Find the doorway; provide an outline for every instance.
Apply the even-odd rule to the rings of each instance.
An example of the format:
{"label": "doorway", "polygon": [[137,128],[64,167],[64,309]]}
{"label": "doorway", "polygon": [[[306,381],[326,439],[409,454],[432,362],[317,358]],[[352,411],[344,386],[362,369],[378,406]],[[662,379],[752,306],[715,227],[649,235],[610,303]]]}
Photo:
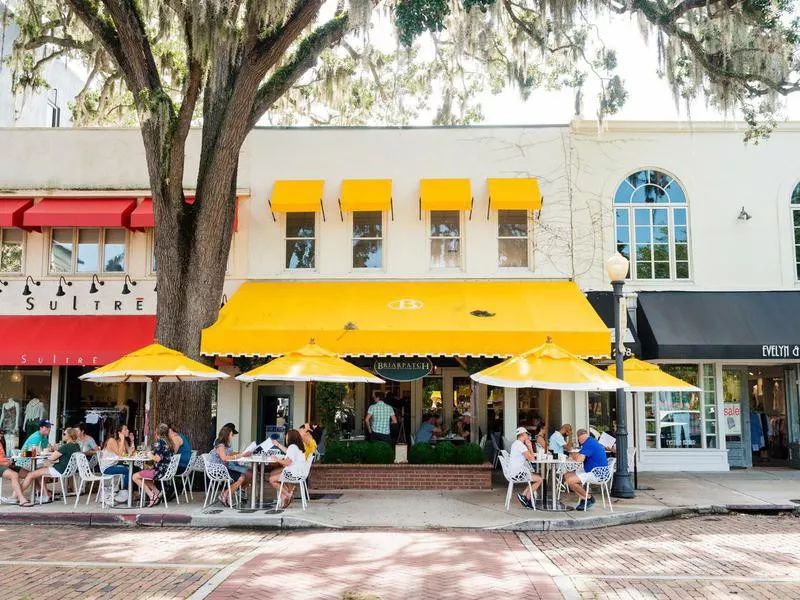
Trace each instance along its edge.
{"label": "doorway", "polygon": [[391,425],[391,437],[397,443],[409,443],[411,438],[411,388],[412,382],[399,382],[387,380],[385,384],[366,384],[364,414],[366,415],[370,407],[374,402],[374,396],[376,392],[381,392],[386,403],[393,407],[397,421],[397,425]]}
{"label": "doorway", "polygon": [[752,466],[752,455],[750,449],[750,415],[747,398],[748,374],[747,367],[723,367],[722,374],[723,398],[722,432],[724,433],[728,452],[728,463],[731,468],[746,468]]}
{"label": "doorway", "polygon": [[779,467],[786,466],[789,455],[789,428],[787,416],[788,409],[787,390],[792,390],[787,384],[785,368],[781,366],[752,366],[747,368],[748,379],[747,384],[750,417],[752,464],[757,467]]}
{"label": "doorway", "polygon": [[270,437],[274,437],[283,443],[287,428],[291,424],[290,405],[291,407],[292,388],[283,386],[260,386],[258,390],[257,423],[256,439],[260,441]]}

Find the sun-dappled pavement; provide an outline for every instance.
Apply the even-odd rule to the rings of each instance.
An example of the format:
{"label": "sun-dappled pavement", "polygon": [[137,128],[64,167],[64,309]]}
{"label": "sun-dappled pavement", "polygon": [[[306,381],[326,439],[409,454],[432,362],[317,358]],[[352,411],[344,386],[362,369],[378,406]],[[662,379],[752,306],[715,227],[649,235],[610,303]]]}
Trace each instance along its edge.
{"label": "sun-dappled pavement", "polygon": [[800,518],[791,516],[730,515],[703,516],[585,531],[542,534],[506,532],[362,530],[275,532],[211,529],[0,526],[5,551],[0,562],[0,588],[4,599],[75,598],[212,598],[272,598],[308,600],[483,599],[490,596],[507,597],[587,599],[735,598],[744,599],[800,598]]}

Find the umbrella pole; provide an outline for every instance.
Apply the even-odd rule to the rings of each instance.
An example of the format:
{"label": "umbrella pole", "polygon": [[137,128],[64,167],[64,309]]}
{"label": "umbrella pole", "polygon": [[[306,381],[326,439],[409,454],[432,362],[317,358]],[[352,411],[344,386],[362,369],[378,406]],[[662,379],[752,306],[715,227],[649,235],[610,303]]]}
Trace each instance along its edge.
{"label": "umbrella pole", "polygon": [[[633,445],[635,448],[638,441],[637,433],[638,411],[638,392],[632,392],[633,400]],[[634,453],[633,462],[634,485],[634,489],[638,491],[638,471],[637,458],[638,450]]]}

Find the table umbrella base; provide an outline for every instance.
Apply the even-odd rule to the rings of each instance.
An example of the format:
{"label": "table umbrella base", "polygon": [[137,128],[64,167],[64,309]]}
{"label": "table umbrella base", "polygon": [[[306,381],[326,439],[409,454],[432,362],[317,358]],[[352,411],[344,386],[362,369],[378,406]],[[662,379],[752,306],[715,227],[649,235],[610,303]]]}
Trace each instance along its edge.
{"label": "table umbrella base", "polygon": [[575,510],[573,506],[567,505],[559,501],[554,503],[549,499],[536,499],[536,509],[549,512],[567,512]]}

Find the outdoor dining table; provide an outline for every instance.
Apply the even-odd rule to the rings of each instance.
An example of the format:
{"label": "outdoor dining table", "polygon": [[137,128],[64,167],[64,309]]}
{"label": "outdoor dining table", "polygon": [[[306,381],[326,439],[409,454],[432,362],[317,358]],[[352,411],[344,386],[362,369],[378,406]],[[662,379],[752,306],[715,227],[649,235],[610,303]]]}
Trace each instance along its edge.
{"label": "outdoor dining table", "polygon": [[133,488],[133,467],[136,462],[144,462],[148,460],[147,454],[135,454],[137,455],[122,456],[118,456],[115,460],[121,463],[127,463],[128,465],[129,476],[128,483],[128,498],[127,502],[128,508],[132,508]]}
{"label": "outdoor dining table", "polygon": [[[257,508],[256,503],[256,498],[257,482],[260,481],[259,503],[258,508],[263,508],[265,504],[263,496],[263,483],[264,473],[267,464],[276,463],[274,455],[266,456],[262,454],[238,458],[236,462],[243,464],[251,464],[253,468],[253,476],[251,486],[251,509],[254,510]],[[259,480],[259,469],[261,475]]]}
{"label": "outdoor dining table", "polygon": [[[541,456],[536,456],[534,460],[530,461],[533,466],[537,467],[544,480],[542,487],[542,499],[537,502],[537,509],[553,512],[564,512],[574,510],[559,501],[556,488],[556,468],[560,465],[570,466],[570,470],[578,470],[580,463],[574,460],[567,458],[556,458],[549,454],[545,454]],[[548,502],[548,478],[551,486],[551,496]]]}

